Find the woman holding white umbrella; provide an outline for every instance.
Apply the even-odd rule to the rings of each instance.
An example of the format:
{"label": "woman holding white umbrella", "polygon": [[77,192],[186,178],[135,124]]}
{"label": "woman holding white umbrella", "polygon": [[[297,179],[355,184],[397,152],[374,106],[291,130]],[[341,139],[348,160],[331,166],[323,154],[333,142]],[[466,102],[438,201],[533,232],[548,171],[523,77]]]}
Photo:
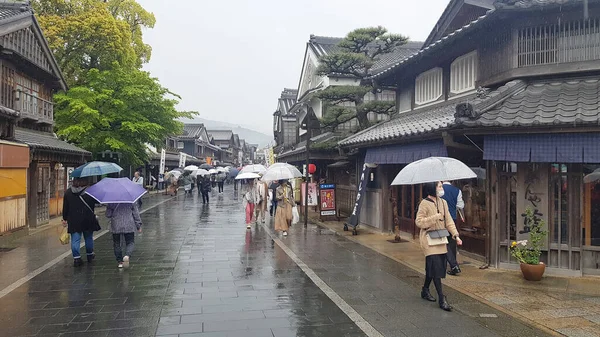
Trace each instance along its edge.
{"label": "woman holding white umbrella", "polygon": [[293,194],[293,190],[291,186],[287,180],[280,180],[279,185],[276,190],[277,207],[276,211],[275,220],[275,231],[283,233],[283,236],[287,236],[289,228],[291,225],[293,216],[292,209],[294,205],[295,200]]}

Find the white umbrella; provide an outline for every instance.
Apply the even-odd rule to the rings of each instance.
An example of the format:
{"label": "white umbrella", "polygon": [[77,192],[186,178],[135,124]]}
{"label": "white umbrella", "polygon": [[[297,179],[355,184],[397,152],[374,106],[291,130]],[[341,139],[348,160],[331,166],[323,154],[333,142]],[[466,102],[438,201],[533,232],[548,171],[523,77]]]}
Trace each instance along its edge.
{"label": "white umbrella", "polygon": [[282,166],[270,167],[264,174],[262,178],[264,181],[268,181],[287,180],[302,177],[302,173],[298,169],[291,165]]}
{"label": "white umbrella", "polygon": [[260,178],[260,175],[256,173],[248,172],[244,173],[241,173],[236,176],[235,180],[253,179]]}
{"label": "white umbrella", "polygon": [[263,165],[257,164],[252,164],[250,165],[244,166],[240,172],[241,173],[248,173],[246,172],[255,173],[263,173],[267,171],[267,170]]}
{"label": "white umbrella", "polygon": [[411,163],[401,170],[393,181],[391,185],[415,185],[429,182],[444,181],[448,181],[477,178],[477,176],[469,167],[460,161],[452,158],[440,157],[431,157]]}
{"label": "white umbrella", "polygon": [[215,169],[211,169],[207,172],[210,174],[216,174],[219,172]]}
{"label": "white umbrella", "polygon": [[596,170],[589,174],[585,176],[584,177],[584,183],[591,183],[600,180],[600,169],[596,169]]}
{"label": "white umbrella", "polygon": [[207,170],[203,169],[198,169],[194,171],[190,174],[194,177],[195,177],[199,176],[197,175],[204,176],[209,174]]}
{"label": "white umbrella", "polygon": [[177,170],[173,170],[169,172],[168,171],[167,175],[171,175],[175,177],[175,178],[179,178],[179,177],[182,173],[181,171]]}
{"label": "white umbrella", "polygon": [[191,172],[195,171],[199,169],[198,166],[194,165],[191,165],[186,167],[185,166],[184,171],[191,171]]}

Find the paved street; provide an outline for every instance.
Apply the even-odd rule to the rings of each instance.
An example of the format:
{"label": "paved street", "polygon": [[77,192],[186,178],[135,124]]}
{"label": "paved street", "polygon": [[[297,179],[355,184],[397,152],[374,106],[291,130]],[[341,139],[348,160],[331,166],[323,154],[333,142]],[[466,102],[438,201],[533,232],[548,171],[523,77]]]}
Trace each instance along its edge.
{"label": "paved street", "polygon": [[307,229],[295,225],[289,237],[280,239],[265,226],[256,226],[250,231],[246,231],[240,202],[231,190],[212,197],[210,206],[204,206],[196,199],[182,196],[154,207],[143,214],[144,232],[136,238],[136,248],[130,268],[118,271],[109,234],[101,236],[96,243],[97,261],[77,269],[73,268],[71,258],[66,258],[0,299],[0,336],[196,336],[200,337],[229,336],[381,336],[481,336],[547,336],[471,299],[447,289],[449,301],[466,310],[447,313],[419,298],[418,293],[422,280],[417,273],[367,248],[312,225]]}

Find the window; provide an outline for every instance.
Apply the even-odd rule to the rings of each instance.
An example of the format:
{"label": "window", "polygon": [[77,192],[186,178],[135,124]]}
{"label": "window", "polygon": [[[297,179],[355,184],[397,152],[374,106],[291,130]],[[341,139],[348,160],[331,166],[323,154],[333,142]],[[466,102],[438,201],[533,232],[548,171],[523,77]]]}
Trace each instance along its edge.
{"label": "window", "polygon": [[436,101],[442,96],[442,82],[443,74],[441,68],[435,68],[421,74],[416,78],[415,85],[415,104],[424,104]]}
{"label": "window", "polygon": [[408,90],[402,90],[399,95],[398,106],[398,112],[402,113],[403,112],[410,111],[411,109],[411,91],[407,89]]}
{"label": "window", "polygon": [[477,78],[477,52],[475,51],[457,58],[451,65],[450,93],[459,94],[475,89],[475,85]]}

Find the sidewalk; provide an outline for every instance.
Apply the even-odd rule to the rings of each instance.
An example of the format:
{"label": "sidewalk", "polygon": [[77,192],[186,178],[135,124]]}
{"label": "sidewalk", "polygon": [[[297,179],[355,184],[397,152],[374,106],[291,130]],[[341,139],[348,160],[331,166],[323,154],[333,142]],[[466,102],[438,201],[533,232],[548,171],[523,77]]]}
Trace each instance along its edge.
{"label": "sidewalk", "polygon": [[[4,252],[0,252],[0,293],[9,286],[63,255],[70,250],[70,245],[62,245],[59,241],[59,236],[62,230],[61,218],[59,217],[51,220],[49,224],[43,226],[30,231],[28,236],[22,237],[7,243],[4,246],[15,249]],[[153,192],[144,197],[142,211],[153,207],[162,202],[172,197]],[[107,224],[104,215],[104,206],[96,210],[97,215],[99,215],[101,226],[104,230],[96,233],[95,237],[101,235],[106,232]]]}
{"label": "sidewalk", "polygon": [[[463,271],[459,277],[448,276],[443,282],[458,291],[522,321],[554,334],[576,337],[600,337],[600,278],[576,278],[546,277],[540,282],[533,283],[524,280],[519,271],[512,271],[493,269],[482,270],[478,268],[483,263],[463,258],[465,263],[461,267]],[[394,236],[373,231],[363,226],[359,227],[359,236],[353,236],[351,231],[343,232],[343,222],[320,222],[315,214],[310,221],[334,232],[338,235],[360,244],[401,263],[420,273],[424,274],[425,259],[418,244],[404,236],[402,243],[392,243]]]}

